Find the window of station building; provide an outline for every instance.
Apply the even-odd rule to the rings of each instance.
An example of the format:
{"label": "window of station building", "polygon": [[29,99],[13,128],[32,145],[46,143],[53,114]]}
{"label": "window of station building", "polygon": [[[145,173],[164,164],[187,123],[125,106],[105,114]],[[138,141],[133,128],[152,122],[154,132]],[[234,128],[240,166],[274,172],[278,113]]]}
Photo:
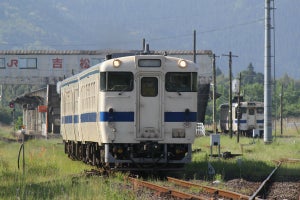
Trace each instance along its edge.
{"label": "window of station building", "polygon": [[100,90],[103,91],[112,91],[119,92],[128,91],[132,91],[133,89],[133,80],[134,82],[133,73],[131,72],[100,72]]}
{"label": "window of station building", "polygon": [[4,58],[0,58],[0,69],[4,69],[5,67],[5,59]]}
{"label": "window of station building", "polygon": [[157,96],[158,92],[158,79],[155,77],[143,77],[141,80],[141,95],[144,97],[153,97]]}
{"label": "window of station building", "polygon": [[165,85],[166,91],[171,92],[196,92],[197,90],[197,73],[195,72],[169,72],[167,73],[166,74]]}
{"label": "window of station building", "polygon": [[18,61],[18,65],[20,69],[36,69],[37,67],[37,59],[35,58],[20,58]]}

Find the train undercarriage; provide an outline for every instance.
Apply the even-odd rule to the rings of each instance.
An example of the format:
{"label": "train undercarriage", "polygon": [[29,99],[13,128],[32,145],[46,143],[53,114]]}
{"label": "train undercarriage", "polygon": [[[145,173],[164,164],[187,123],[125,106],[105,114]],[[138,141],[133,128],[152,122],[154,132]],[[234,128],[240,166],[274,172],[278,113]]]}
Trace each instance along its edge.
{"label": "train undercarriage", "polygon": [[138,143],[130,144],[124,144],[120,143],[118,144],[112,143],[99,146],[98,143],[92,142],[88,142],[84,143],[71,141],[64,141],[65,147],[65,152],[68,156],[74,160],[80,160],[86,163],[94,166],[120,170],[130,170],[134,169],[137,170],[158,169],[160,170],[164,168],[182,168],[186,162],[187,163],[191,161],[191,144],[162,144],[155,142],[150,141]]}

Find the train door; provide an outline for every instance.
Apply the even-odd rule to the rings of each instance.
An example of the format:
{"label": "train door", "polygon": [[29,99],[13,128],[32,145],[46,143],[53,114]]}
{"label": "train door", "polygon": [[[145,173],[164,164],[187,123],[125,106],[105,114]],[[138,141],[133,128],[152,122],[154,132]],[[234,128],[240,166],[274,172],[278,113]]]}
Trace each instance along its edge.
{"label": "train door", "polygon": [[162,91],[160,91],[161,85],[161,80],[159,74],[147,74],[143,73],[138,76],[138,88],[139,92],[137,92],[138,97],[137,106],[137,138],[142,139],[149,140],[157,140],[162,137],[161,132],[162,116],[161,111],[162,113],[162,108],[161,99]]}
{"label": "train door", "polygon": [[247,118],[248,129],[254,129],[256,126],[255,108],[251,107],[249,108],[248,109],[248,120]]}

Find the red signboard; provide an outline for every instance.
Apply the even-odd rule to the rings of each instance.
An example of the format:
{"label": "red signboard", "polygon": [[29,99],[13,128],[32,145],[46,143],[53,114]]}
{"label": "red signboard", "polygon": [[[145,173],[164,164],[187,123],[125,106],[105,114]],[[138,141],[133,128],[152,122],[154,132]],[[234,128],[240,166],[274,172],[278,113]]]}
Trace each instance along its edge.
{"label": "red signboard", "polygon": [[55,58],[57,59],[52,59],[53,67],[54,68],[62,68],[62,65],[63,59]]}

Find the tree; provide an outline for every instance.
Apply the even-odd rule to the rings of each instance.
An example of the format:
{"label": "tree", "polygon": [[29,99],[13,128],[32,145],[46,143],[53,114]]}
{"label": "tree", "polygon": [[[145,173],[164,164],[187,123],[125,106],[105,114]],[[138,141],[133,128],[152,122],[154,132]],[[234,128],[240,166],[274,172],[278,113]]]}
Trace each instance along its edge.
{"label": "tree", "polygon": [[262,73],[258,73],[254,71],[254,68],[252,63],[249,63],[248,68],[247,66],[247,70],[242,71],[241,74],[242,78],[241,85],[244,85],[258,83],[263,84],[264,82],[264,75]]}

